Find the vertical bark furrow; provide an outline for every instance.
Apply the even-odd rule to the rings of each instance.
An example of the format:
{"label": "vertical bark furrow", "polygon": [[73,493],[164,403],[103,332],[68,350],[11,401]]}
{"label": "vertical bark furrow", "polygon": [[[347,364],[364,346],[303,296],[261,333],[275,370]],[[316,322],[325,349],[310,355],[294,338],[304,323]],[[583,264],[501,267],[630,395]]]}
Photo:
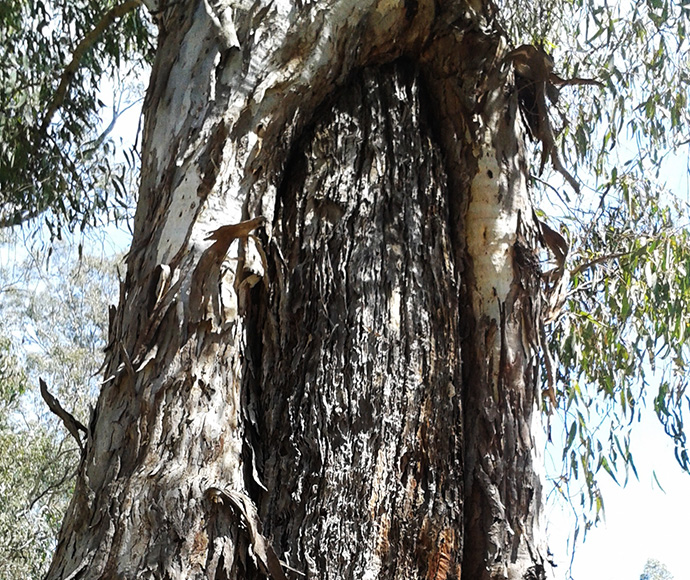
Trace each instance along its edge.
{"label": "vertical bark furrow", "polygon": [[[456,339],[457,287],[449,249],[445,180],[437,146],[432,141],[420,106],[418,81],[409,66],[402,65],[365,72],[354,80],[303,139],[303,151],[297,154],[278,216],[289,271],[285,295],[269,297],[276,328],[265,331],[264,363],[259,408],[272,409],[263,416],[263,479],[267,486],[261,515],[282,550],[298,544],[304,551],[296,563],[312,578],[426,578],[433,560],[456,560],[461,539],[462,473],[460,450],[461,430],[458,384],[460,379],[459,351]],[[288,397],[283,415],[274,413],[277,397]],[[286,358],[293,363],[276,369],[269,366]]]}
{"label": "vertical bark furrow", "polygon": [[[539,492],[533,472],[530,425],[536,376],[531,344],[522,344],[524,320],[539,317],[536,272],[521,273],[513,258],[519,214],[525,221],[525,246],[533,247],[525,174],[501,64],[500,34],[491,33],[489,11],[480,1],[324,0],[316,3],[269,0],[230,3],[186,0],[172,5],[147,101],[140,200],[121,302],[112,327],[107,376],[90,429],[86,456],[49,578],[265,578],[260,543],[272,544],[278,555],[313,579],[471,579],[517,578],[536,560],[530,547]],[[262,215],[271,223],[255,237],[213,249],[207,234]],[[260,521],[250,522],[237,506],[212,502],[209,490],[224,488],[257,508]],[[212,5],[234,22],[239,46],[226,47],[208,11]],[[428,92],[422,97],[416,66],[422,67]],[[421,64],[396,61],[402,54]]]}
{"label": "vertical bark furrow", "polygon": [[526,171],[509,71],[504,62],[500,34],[486,34],[466,20],[467,14],[456,22],[455,30],[441,32],[427,48],[423,56],[426,85],[438,113],[438,136],[443,146],[451,191],[451,211],[454,218],[453,249],[462,270],[461,313],[463,368],[463,421],[465,482],[463,579],[470,580],[516,579],[543,565],[543,544],[537,530],[540,515],[538,479],[534,472],[538,460],[533,423],[537,391],[534,354],[539,344],[534,332],[539,316],[539,271],[522,271],[514,262],[519,227],[525,248],[536,247],[535,231],[525,177]]}

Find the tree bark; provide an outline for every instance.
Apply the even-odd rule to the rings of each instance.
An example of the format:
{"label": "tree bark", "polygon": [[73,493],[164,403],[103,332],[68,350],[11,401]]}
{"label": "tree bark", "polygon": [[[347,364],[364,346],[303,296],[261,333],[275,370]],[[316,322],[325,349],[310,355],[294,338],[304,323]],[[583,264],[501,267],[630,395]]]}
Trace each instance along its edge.
{"label": "tree bark", "polygon": [[190,0],[172,4],[161,14],[159,48],[146,101],[140,197],[120,303],[111,325],[105,382],[91,422],[85,454],[48,578],[373,578],[480,579],[544,577],[544,547],[537,533],[541,492],[535,466],[540,308],[536,239],[510,72],[503,62],[505,48],[488,7],[475,3],[410,0],[228,3]]}

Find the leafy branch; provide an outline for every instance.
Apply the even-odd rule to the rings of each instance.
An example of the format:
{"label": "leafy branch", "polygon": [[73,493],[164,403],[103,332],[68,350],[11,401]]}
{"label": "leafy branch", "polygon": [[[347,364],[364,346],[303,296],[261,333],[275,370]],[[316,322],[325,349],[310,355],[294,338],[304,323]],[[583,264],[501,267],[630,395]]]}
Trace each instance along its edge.
{"label": "leafy branch", "polygon": [[71,83],[87,51],[94,45],[104,32],[114,22],[137,8],[142,4],[142,0],[128,0],[115,6],[105,13],[100,20],[94,27],[79,43],[73,53],[71,61],[65,68],[61,76],[59,85],[52,99],[47,108],[39,129],[39,140],[43,138],[57,110],[62,106]]}

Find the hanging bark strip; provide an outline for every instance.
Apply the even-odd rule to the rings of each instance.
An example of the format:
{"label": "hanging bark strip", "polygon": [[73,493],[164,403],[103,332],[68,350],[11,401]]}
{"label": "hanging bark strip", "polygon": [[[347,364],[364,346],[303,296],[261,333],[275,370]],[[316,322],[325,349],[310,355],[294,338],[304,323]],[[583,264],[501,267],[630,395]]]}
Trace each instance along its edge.
{"label": "hanging bark strip", "polygon": [[245,494],[230,490],[223,490],[212,487],[205,493],[217,502],[225,501],[235,508],[242,517],[247,528],[249,534],[253,552],[258,560],[262,572],[274,580],[287,580],[281,564],[269,542],[262,534],[262,526],[256,508]]}
{"label": "hanging bark strip", "polygon": [[60,418],[67,430],[77,442],[79,449],[83,452],[84,448],[84,444],[81,437],[80,432],[87,434],[87,428],[70,413],[64,409],[58,400],[49,392],[46,384],[42,378],[39,378],[40,392],[42,397],[52,412]]}
{"label": "hanging bark strip", "polygon": [[540,47],[529,45],[523,45],[506,54],[505,63],[512,63],[516,74],[516,84],[522,112],[531,135],[542,143],[542,153],[539,174],[543,172],[546,160],[550,159],[554,169],[560,173],[578,194],[580,190],[580,184],[563,166],[558,155],[554,133],[548,113],[547,98],[554,104],[558,101],[558,86],[573,85],[592,85],[603,87],[603,84],[596,80],[579,78],[564,79],[555,74],[553,58]]}
{"label": "hanging bark strip", "polygon": [[[90,425],[85,457],[48,578],[254,578],[291,576],[290,568],[319,579],[498,579],[542,576],[545,549],[538,532],[540,497],[533,418],[537,395],[539,279],[526,256],[538,246],[538,225],[533,222],[515,97],[508,92],[503,49],[489,8],[459,1],[384,1],[256,2],[252,6],[192,0],[171,3],[161,16],[160,44],[147,97],[140,195],[122,295],[112,322],[105,383]],[[247,283],[252,251],[260,255],[262,284]],[[214,494],[235,507],[221,510],[208,499]]]}

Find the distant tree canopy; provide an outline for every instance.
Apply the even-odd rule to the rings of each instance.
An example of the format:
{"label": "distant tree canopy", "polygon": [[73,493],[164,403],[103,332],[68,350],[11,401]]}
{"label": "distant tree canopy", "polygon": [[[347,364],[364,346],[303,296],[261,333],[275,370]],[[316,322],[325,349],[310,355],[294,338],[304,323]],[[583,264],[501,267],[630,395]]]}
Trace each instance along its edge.
{"label": "distant tree canopy", "polygon": [[674,577],[663,563],[655,559],[648,559],[645,565],[643,572],[640,576],[640,580],[673,580]]}
{"label": "distant tree canopy", "polygon": [[[673,175],[687,175],[687,149],[690,138],[688,25],[690,21],[690,6],[678,0],[639,0],[628,3],[601,3],[595,0],[533,2],[518,0],[499,2],[496,8],[512,45],[539,45],[552,55],[556,72],[564,78],[587,77],[601,81],[603,89],[563,86],[548,105],[560,156],[582,186],[577,195],[558,173],[539,174],[540,143],[534,143],[532,185],[541,220],[564,238],[569,246],[558,288],[554,288],[548,330],[559,417],[564,421],[564,464],[559,485],[577,479],[587,484],[582,500],[598,512],[601,506],[595,475],[602,470],[617,478],[621,467],[635,469],[628,436],[642,401],[652,404],[676,446],[676,457],[685,470],[690,469],[683,415],[690,404],[687,388],[689,353],[686,345],[690,328],[690,255],[687,225],[687,192],[675,191]],[[103,83],[128,83],[151,59],[155,37],[151,16],[140,2],[10,0],[0,6],[0,109],[6,113],[0,117],[0,225],[9,226],[43,218],[57,236],[63,227],[74,229],[119,216],[127,204],[126,167],[113,161],[113,144],[101,129]]]}
{"label": "distant tree canopy", "polygon": [[[78,444],[65,430],[59,419],[50,413],[38,392],[38,377],[44,378],[51,393],[57,397],[63,406],[83,422],[88,422],[89,408],[93,403],[99,383],[97,372],[102,360],[107,330],[107,307],[116,300],[117,284],[113,260],[85,255],[78,261],[76,248],[70,250],[62,243],[52,250],[35,251],[13,264],[0,264],[0,425],[0,577],[7,580],[43,577],[55,547],[55,539],[71,494],[79,455]],[[26,252],[16,241],[0,245],[4,254]]]}

